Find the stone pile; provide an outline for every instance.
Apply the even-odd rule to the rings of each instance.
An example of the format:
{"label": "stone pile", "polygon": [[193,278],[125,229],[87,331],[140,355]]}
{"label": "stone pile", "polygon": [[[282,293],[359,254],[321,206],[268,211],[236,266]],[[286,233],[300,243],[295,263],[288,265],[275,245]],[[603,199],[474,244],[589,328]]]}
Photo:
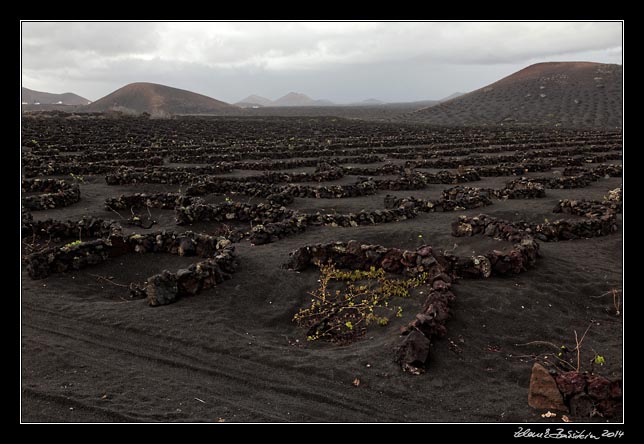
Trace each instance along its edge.
{"label": "stone pile", "polygon": [[442,191],[440,200],[428,200],[418,199],[414,197],[404,198],[400,198],[390,195],[386,195],[384,199],[385,208],[412,208],[422,212],[449,211],[457,211],[485,206],[493,204],[490,197],[494,195],[494,190],[485,189],[461,186],[457,186]]}
{"label": "stone pile", "polygon": [[323,186],[307,186],[291,184],[284,186],[283,191],[287,192],[294,197],[309,198],[323,198],[327,199],[338,198],[357,197],[375,194],[377,190],[377,183],[370,180],[362,180],[353,184],[345,185]]}
{"label": "stone pile", "polygon": [[581,166],[570,166],[563,169],[562,174],[564,176],[577,176],[584,173],[588,172],[588,171],[585,167]]}
{"label": "stone pile", "polygon": [[153,170],[137,170],[133,168],[121,168],[116,171],[110,173],[105,176],[106,183],[109,185],[121,185],[141,183],[185,184],[191,184],[199,177],[192,173],[184,172],[161,171]]}
{"label": "stone pile", "polygon": [[246,183],[237,181],[223,180],[216,178],[209,178],[196,181],[186,189],[186,195],[195,196],[213,193],[221,193],[236,192],[251,196],[266,197],[273,195],[280,195],[280,197],[274,196],[273,198],[276,203],[282,200],[290,200],[286,196],[306,198],[338,198],[357,197],[375,194],[377,190],[375,182],[370,180],[360,180],[354,184],[327,186],[311,186],[295,184],[278,185],[259,183]]}
{"label": "stone pile", "polygon": [[[263,159],[258,161],[235,161],[231,163],[235,169],[252,170],[269,170],[292,169],[296,168],[317,166],[320,162],[332,160],[335,163],[344,164],[349,163],[366,164],[375,163],[383,161],[382,156],[363,154],[355,156],[334,158],[330,159],[320,158],[298,159],[278,160]],[[295,155],[295,153],[290,153],[289,157]]]}
{"label": "stone pile", "polygon": [[[101,150],[94,150],[77,154],[74,159],[85,162],[103,162],[116,161],[135,159],[143,159],[150,160],[149,165],[163,165],[163,158],[171,154],[171,150],[167,149],[157,148],[153,150],[147,148],[140,150],[132,150],[128,148],[123,149],[111,147],[109,151]],[[132,166],[144,167],[148,165],[145,164],[131,165]]]}
{"label": "stone pile", "polygon": [[81,242],[73,242],[61,247],[52,247],[28,256],[26,269],[32,279],[41,279],[51,274],[80,269],[102,262],[112,257],[116,257],[129,253],[167,253],[188,256],[213,257],[221,250],[230,247],[230,240],[187,231],[183,233],[161,231],[145,234],[122,235],[116,227],[112,226],[110,234],[104,238]]}
{"label": "stone pile", "polygon": [[436,153],[389,153],[388,158],[413,159],[405,162],[405,168],[457,168],[461,166],[473,165],[482,166],[486,165],[515,164],[525,163],[535,160],[543,166],[547,165],[551,167],[563,167],[593,163],[601,163],[611,160],[621,159],[621,148],[615,152],[591,154],[582,148],[549,151],[535,150],[528,152],[521,151],[510,154],[489,155],[473,154],[451,157],[447,154],[441,153],[439,158]]}
{"label": "stone pile", "polygon": [[23,238],[26,227],[28,229],[31,225],[33,222],[33,216],[30,210],[22,205],[21,210],[21,225],[23,233]]}
{"label": "stone pile", "polygon": [[80,200],[80,189],[78,185],[64,180],[52,179],[22,179],[22,192],[40,192],[43,194],[24,196],[22,198],[22,205],[29,210],[41,210],[68,206]]}
{"label": "stone pile", "polygon": [[452,235],[457,236],[469,236],[477,234],[483,234],[487,236],[508,240],[514,242],[519,241],[525,237],[533,237],[539,240],[547,242],[604,236],[616,232],[618,228],[615,213],[609,212],[597,217],[593,217],[580,221],[559,220],[552,222],[545,222],[541,224],[533,224],[522,221],[511,222],[485,215],[481,215],[473,217],[462,216],[452,224]]}
{"label": "stone pile", "polygon": [[619,187],[612,190],[609,190],[608,195],[604,198],[607,200],[611,202],[622,202],[622,199],[623,191],[621,187]]}
{"label": "stone pile", "polygon": [[422,212],[432,212],[440,210],[440,200],[429,201],[429,200],[418,199],[412,196],[408,198],[401,198],[387,194],[384,199],[384,204],[385,208],[397,208],[401,207],[406,208],[413,208]]}
{"label": "stone pile", "polygon": [[584,156],[584,162],[589,163],[602,163],[613,160],[622,160],[622,152],[616,152],[614,153],[603,153],[594,155],[590,155]]}
{"label": "stone pile", "polygon": [[422,246],[413,251],[385,247],[378,245],[362,245],[355,241],[335,242],[327,244],[318,244],[302,247],[291,252],[285,268],[297,271],[301,271],[318,262],[323,264],[330,261],[336,266],[340,268],[367,270],[371,267],[382,268],[387,272],[412,276],[425,272],[436,274],[447,271],[442,264],[445,260],[443,253],[435,253],[431,246],[427,245]]}
{"label": "stone pile", "polygon": [[233,167],[231,163],[219,162],[219,163],[207,165],[187,166],[167,166],[154,168],[153,170],[159,172],[176,172],[191,173],[197,176],[223,174],[230,173],[233,171]]}
{"label": "stone pile", "polygon": [[398,175],[404,173],[404,166],[391,163],[387,163],[380,167],[364,167],[346,166],[342,167],[342,171],[347,175],[369,176],[392,175]]}
{"label": "stone pile", "polygon": [[219,174],[233,171],[229,164],[220,164],[216,165],[197,167],[180,167],[174,168],[170,167],[154,168],[147,168],[142,170],[131,168],[121,168],[105,176],[106,183],[109,185],[118,185],[138,183],[188,184],[192,184],[201,176],[209,174]]}
{"label": "stone pile", "polygon": [[540,183],[522,177],[522,178],[513,180],[505,184],[505,187],[499,190],[494,190],[494,195],[500,199],[523,199],[542,198],[546,196],[544,186]]}
{"label": "stone pile", "polygon": [[33,279],[41,279],[53,273],[60,273],[71,270],[77,270],[106,261],[110,255],[110,246],[107,240],[100,239],[77,243],[71,243],[62,247],[51,247],[40,252],[30,254],[27,258],[27,264],[26,269],[29,275]]}
{"label": "stone pile", "polygon": [[359,212],[342,214],[337,213],[331,214],[320,214],[322,213],[307,214],[307,223],[310,225],[321,225],[335,227],[355,227],[361,225],[372,225],[376,224],[398,222],[416,217],[418,213],[415,209],[402,207],[398,208],[368,211],[364,210]]}
{"label": "stone pile", "polygon": [[56,239],[75,239],[105,237],[121,234],[121,227],[117,222],[89,217],[85,217],[76,221],[70,220],[62,221],[51,219],[36,221],[31,220],[26,222],[23,218],[22,233],[22,238],[33,236],[39,239],[45,239],[49,238]]}
{"label": "stone pile", "polygon": [[265,197],[270,204],[275,205],[283,206],[288,205],[294,202],[294,197],[287,190],[269,194]]}
{"label": "stone pile", "polygon": [[494,250],[482,256],[459,261],[457,267],[457,273],[462,276],[473,277],[485,277],[492,275],[518,274],[533,266],[539,256],[539,245],[528,231],[518,227],[514,224],[484,215],[480,215],[475,217],[461,216],[452,224],[452,235],[456,237],[472,236],[480,234],[514,242],[514,246],[509,251],[502,251]]}
{"label": "stone pile", "polygon": [[436,204],[441,207],[443,211],[456,211],[490,205],[492,204],[490,197],[492,195],[491,190],[462,186],[458,186],[446,189],[441,192],[441,198]]}
{"label": "stone pile", "polygon": [[622,381],[619,379],[612,381],[600,375],[590,374],[586,372],[570,371],[568,372],[559,372],[554,378],[561,394],[563,395],[564,403],[569,407],[571,415],[576,417],[589,418],[598,414],[606,418],[614,417],[622,408]]}
{"label": "stone pile", "polygon": [[611,213],[621,213],[622,209],[622,202],[609,200],[601,201],[579,200],[571,200],[565,199],[559,201],[553,210],[554,213],[563,213],[572,214],[588,218],[595,218],[604,216]]}
{"label": "stone pile", "polygon": [[543,241],[582,239],[605,236],[613,233],[618,230],[617,222],[614,213],[603,215],[599,217],[576,222],[565,220],[558,220],[553,222],[536,225],[534,229],[536,238]]}
{"label": "stone pile", "polygon": [[590,171],[599,177],[621,177],[623,173],[623,168],[621,164],[600,164]]}
{"label": "stone pile", "polygon": [[189,154],[181,153],[182,154],[174,153],[170,154],[168,158],[169,162],[174,163],[198,163],[209,164],[217,162],[224,162],[241,161],[243,157],[250,158],[239,152],[235,153],[231,153],[207,154],[211,151],[206,148],[197,148],[191,150]]}
{"label": "stone pile", "polygon": [[467,168],[460,170],[460,172],[454,173],[447,171],[440,171],[437,173],[428,173],[425,175],[427,183],[436,184],[455,184],[459,183],[476,181],[480,180],[480,176],[475,169]]}
{"label": "stone pile", "polygon": [[288,183],[295,182],[317,182],[338,180],[344,176],[343,171],[339,168],[333,168],[335,169],[320,171],[316,170],[314,173],[290,173],[268,172],[256,177],[257,182],[266,183],[277,183],[284,182]]}
{"label": "stone pile", "polygon": [[374,181],[375,185],[377,189],[398,191],[399,190],[417,190],[426,188],[428,180],[426,176],[416,172],[407,174],[395,179],[379,179]]}
{"label": "stone pile", "polygon": [[528,172],[541,172],[550,171],[552,168],[551,161],[547,160],[536,160],[523,162],[516,164],[507,164],[503,163],[499,165],[484,166],[472,168],[482,177],[490,177],[513,176],[521,176]]}
{"label": "stone pile", "polygon": [[106,209],[126,209],[142,207],[169,209],[174,209],[177,205],[180,194],[178,193],[134,193],[136,194],[124,195],[114,198],[107,198],[105,201],[105,205]]}
{"label": "stone pile", "polygon": [[433,339],[444,337],[447,332],[445,324],[451,317],[451,305],[456,296],[451,289],[452,281],[445,273],[439,272],[430,275],[427,291],[428,294],[419,313],[416,314],[414,319],[401,329],[402,340],[394,352],[394,361],[398,363],[404,371],[414,374],[420,374],[424,372],[430,360],[430,346]]}
{"label": "stone pile", "polygon": [[227,247],[217,251],[214,257],[192,264],[186,269],[180,269],[174,273],[164,269],[161,273],[149,277],[143,284],[134,283],[130,285],[130,293],[133,298],[145,298],[150,306],[157,306],[169,304],[182,297],[195,295],[202,291],[215,286],[232,277],[239,265],[238,259],[234,253],[234,247]]}
{"label": "stone pile", "polygon": [[571,414],[574,418],[587,419],[596,416],[600,416],[604,418],[611,418],[622,410],[622,383],[621,379],[610,380],[602,376],[588,372],[572,371],[562,371],[556,367],[550,371],[540,364],[534,363],[532,370],[528,395],[528,403],[532,408],[544,410],[554,410]]}
{"label": "stone pile", "polygon": [[256,225],[252,228],[249,234],[249,241],[254,245],[262,245],[274,242],[283,238],[289,236],[305,231],[307,227],[307,215],[296,215],[279,222]]}
{"label": "stone pile", "polygon": [[177,206],[175,209],[175,218],[178,225],[188,224],[200,221],[228,222],[232,221],[247,222],[261,224],[278,222],[295,214],[295,210],[289,210],[282,206],[267,204],[248,204],[240,202],[226,202],[218,204],[210,204],[194,203],[187,206]]}
{"label": "stone pile", "polygon": [[93,174],[104,174],[113,172],[118,169],[124,167],[148,167],[154,165],[162,165],[164,160],[160,157],[152,156],[151,157],[140,159],[117,159],[106,161],[90,162],[79,160],[72,162],[56,162],[49,160],[38,163],[34,161],[24,167],[24,173],[26,177],[30,177],[50,175],[63,175],[74,174],[78,175]]}
{"label": "stone pile", "polygon": [[186,195],[191,196],[199,196],[213,193],[218,194],[224,194],[232,192],[244,194],[249,196],[262,197],[266,197],[272,194],[283,194],[287,189],[285,186],[261,183],[255,181],[245,182],[231,178],[201,177],[194,181],[185,191]]}
{"label": "stone pile", "polygon": [[249,236],[251,244],[260,245],[270,243],[291,235],[305,231],[308,226],[352,227],[396,222],[416,217],[418,213],[414,208],[401,208],[367,211],[361,211],[357,213],[337,214],[325,214],[317,213],[309,214],[296,212],[291,216],[282,221],[254,226]]}
{"label": "stone pile", "polygon": [[[527,187],[530,183],[534,184],[538,184],[545,188],[556,189],[563,189],[582,188],[587,186],[605,176],[604,174],[599,174],[593,171],[585,170],[585,168],[581,174],[571,175],[567,175],[564,173],[572,173],[578,170],[565,169],[562,177],[533,177],[529,178],[523,177],[520,180],[524,187]],[[607,174],[611,174],[609,171]]]}
{"label": "stone pile", "polygon": [[534,182],[539,182],[548,188],[555,189],[563,189],[582,188],[588,186],[597,179],[597,176],[591,173],[587,172],[579,175],[547,178],[536,178],[530,179]]}

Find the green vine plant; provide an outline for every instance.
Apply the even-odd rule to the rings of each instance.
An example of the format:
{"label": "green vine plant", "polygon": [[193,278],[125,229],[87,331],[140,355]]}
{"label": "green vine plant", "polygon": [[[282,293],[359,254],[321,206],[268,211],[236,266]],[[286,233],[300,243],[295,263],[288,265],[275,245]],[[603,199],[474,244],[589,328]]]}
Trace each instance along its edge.
{"label": "green vine plant", "polygon": [[381,326],[387,326],[392,316],[402,317],[402,307],[392,303],[393,297],[410,297],[410,290],[424,284],[428,277],[427,273],[423,273],[414,278],[402,279],[389,279],[383,269],[372,267],[367,271],[360,270],[344,271],[338,269],[330,260],[327,264],[316,263],[320,270],[319,288],[309,293],[312,297],[310,306],[299,310],[292,319],[300,326],[308,329],[307,340],[312,341],[323,339],[331,342],[344,344],[352,342],[364,335],[368,326],[375,323]]}
{"label": "green vine plant", "polygon": [[62,251],[68,252],[73,248],[81,244],[83,242],[80,240],[75,240],[75,241],[68,243],[62,247],[61,248]]}
{"label": "green vine plant", "polygon": [[69,173],[73,181],[77,183],[85,183],[84,178],[82,175],[77,175],[73,173]]}

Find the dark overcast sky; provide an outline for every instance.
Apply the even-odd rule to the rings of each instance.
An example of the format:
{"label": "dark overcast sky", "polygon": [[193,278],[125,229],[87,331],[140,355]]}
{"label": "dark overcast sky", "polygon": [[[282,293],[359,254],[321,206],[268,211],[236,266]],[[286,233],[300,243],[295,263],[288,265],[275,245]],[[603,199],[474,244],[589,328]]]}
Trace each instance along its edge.
{"label": "dark overcast sky", "polygon": [[588,61],[622,64],[622,22],[251,22],[124,22],[22,22],[22,83],[26,88],[55,93],[74,92],[93,101],[131,82],[148,81],[190,90],[232,103],[254,93],[274,100],[291,91],[301,92],[315,98],[344,103],[371,98],[392,102],[443,98],[455,92],[467,92],[483,86],[533,63],[548,61]]}

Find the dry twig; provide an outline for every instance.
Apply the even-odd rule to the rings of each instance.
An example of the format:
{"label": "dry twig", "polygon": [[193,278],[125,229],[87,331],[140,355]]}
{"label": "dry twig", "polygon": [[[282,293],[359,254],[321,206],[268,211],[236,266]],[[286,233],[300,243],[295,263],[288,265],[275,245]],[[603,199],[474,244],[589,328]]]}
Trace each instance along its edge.
{"label": "dry twig", "polygon": [[621,298],[617,295],[622,292],[619,290],[614,289],[612,290],[613,298],[613,303],[616,311],[616,315],[618,316],[620,315],[621,303]]}
{"label": "dry twig", "polygon": [[104,276],[88,273],[88,275],[92,276],[100,280],[102,280],[112,284],[116,286],[125,287],[125,288],[129,288],[129,286],[128,285],[120,284],[115,282],[109,278]]}
{"label": "dry twig", "polygon": [[107,208],[118,215],[120,219],[124,220],[125,218],[118,212],[111,207],[109,205]]}
{"label": "dry twig", "polygon": [[578,336],[576,330],[574,330],[576,346],[575,350],[577,354],[577,364],[576,371],[579,372],[580,366],[580,355],[581,351],[580,348],[583,341],[587,333],[592,325],[592,322],[591,322],[579,341]]}
{"label": "dry twig", "polygon": [[550,342],[546,341],[533,341],[529,342],[520,344],[513,344],[516,346],[520,346],[539,345],[548,345],[558,350],[560,349],[560,347]]}

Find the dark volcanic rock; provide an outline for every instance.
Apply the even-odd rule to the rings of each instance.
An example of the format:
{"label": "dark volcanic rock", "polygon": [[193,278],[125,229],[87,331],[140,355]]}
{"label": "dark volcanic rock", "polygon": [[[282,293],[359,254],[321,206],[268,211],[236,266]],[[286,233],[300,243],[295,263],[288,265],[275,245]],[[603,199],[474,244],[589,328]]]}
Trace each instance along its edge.
{"label": "dark volcanic rock", "polygon": [[611,382],[606,378],[601,376],[595,375],[590,375],[587,379],[587,391],[590,396],[594,399],[600,401],[610,398],[611,392]]}
{"label": "dark volcanic rock", "polygon": [[174,302],[177,296],[178,292],[177,282],[175,274],[165,270],[161,273],[148,278],[146,288],[147,300],[150,306],[154,306],[165,305]]}
{"label": "dark volcanic rock", "polygon": [[400,364],[403,368],[405,370],[416,374],[424,372],[425,366],[429,359],[429,353],[430,341],[425,335],[418,331],[413,331],[407,335],[403,341],[398,347],[395,354],[395,361]]}
{"label": "dark volcanic rock", "polygon": [[178,254],[181,256],[194,256],[196,253],[195,243],[191,238],[185,237],[180,239],[178,249]]}
{"label": "dark volcanic rock", "polygon": [[584,393],[579,393],[570,398],[570,411],[572,415],[577,417],[584,418],[588,418],[592,416],[595,410],[592,398],[588,394]]}
{"label": "dark volcanic rock", "polygon": [[566,396],[572,396],[579,393],[584,393],[586,386],[586,380],[581,373],[574,371],[570,371],[557,375],[556,382],[560,391]]}

